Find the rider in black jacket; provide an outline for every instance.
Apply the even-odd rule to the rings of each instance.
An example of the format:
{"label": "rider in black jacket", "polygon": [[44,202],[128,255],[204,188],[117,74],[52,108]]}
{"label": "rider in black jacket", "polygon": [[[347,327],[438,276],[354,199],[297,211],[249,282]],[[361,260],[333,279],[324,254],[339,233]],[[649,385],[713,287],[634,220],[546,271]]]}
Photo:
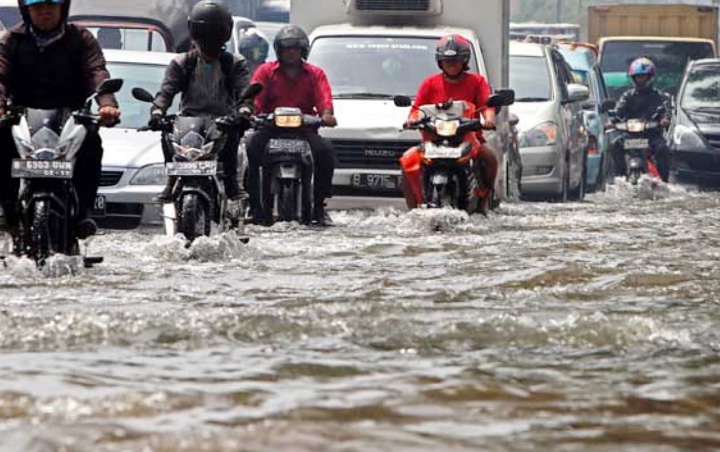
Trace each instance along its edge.
{"label": "rider in black jacket", "polygon": [[[656,68],[652,61],[645,57],[634,60],[631,64],[628,72],[635,86],[624,92],[617,103],[615,111],[615,121],[621,121],[633,118],[659,121],[661,126],[666,129],[670,124],[670,107],[671,99],[669,95],[653,86],[653,80]],[[662,132],[658,130],[653,132],[649,132],[650,148],[663,181],[667,182],[669,174],[669,148]],[[625,153],[623,146],[623,140],[616,140],[612,147],[612,152],[615,171],[615,175],[625,175],[626,170]]]}

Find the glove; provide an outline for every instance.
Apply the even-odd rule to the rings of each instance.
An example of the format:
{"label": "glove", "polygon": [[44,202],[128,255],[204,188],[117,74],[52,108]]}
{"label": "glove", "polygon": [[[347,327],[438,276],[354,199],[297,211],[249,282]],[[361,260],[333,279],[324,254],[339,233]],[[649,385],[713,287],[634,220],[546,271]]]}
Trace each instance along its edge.
{"label": "glove", "polygon": [[151,129],[156,130],[160,129],[162,124],[162,120],[164,115],[162,111],[158,109],[151,111],[151,116],[147,126],[151,128]]}

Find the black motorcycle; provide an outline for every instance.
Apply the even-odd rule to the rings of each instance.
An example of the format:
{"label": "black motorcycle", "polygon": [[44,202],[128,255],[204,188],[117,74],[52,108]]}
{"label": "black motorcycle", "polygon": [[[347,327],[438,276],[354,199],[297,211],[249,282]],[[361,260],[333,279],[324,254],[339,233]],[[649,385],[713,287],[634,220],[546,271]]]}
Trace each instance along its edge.
{"label": "black motorcycle", "polygon": [[[225,191],[224,180],[225,176],[219,156],[225,145],[230,129],[239,128],[243,133],[241,117],[237,114],[219,118],[197,117],[170,115],[164,115],[158,128],[143,127],[137,130],[160,130],[162,135],[161,144],[167,161],[166,168],[168,177],[176,178],[170,198],[174,201],[164,206],[166,231],[168,235],[183,234],[190,244],[197,237],[210,235],[212,222],[216,223],[221,231],[238,228],[240,222],[241,206],[231,210]],[[142,88],[133,88],[132,93],[133,97],[144,102],[153,103],[154,96]],[[242,95],[241,101],[252,98],[258,94],[263,87],[259,84],[253,84],[248,87]]]}
{"label": "black motorcycle", "polygon": [[[323,125],[322,119],[316,116],[303,114],[299,108],[280,107],[275,109],[273,113],[253,117],[253,125],[257,130],[268,129],[271,137],[261,160],[262,170],[261,198],[263,206],[263,214],[266,219],[284,221],[297,221],[303,224],[310,224],[313,204],[313,191],[314,163],[310,145],[303,133],[310,129],[317,129]],[[277,216],[273,215],[276,210]]]}
{"label": "black motorcycle", "polygon": [[626,178],[632,185],[636,185],[643,174],[648,174],[655,178],[660,179],[660,174],[655,163],[652,158],[652,153],[650,147],[650,135],[663,131],[659,122],[654,120],[648,121],[640,119],[629,119],[626,121],[622,121],[614,123],[615,129],[624,133],[622,139],[622,145],[625,153],[626,171]]}
{"label": "black motorcycle", "polygon": [[[86,100],[82,109],[74,112],[67,109],[38,109],[18,107],[10,107],[0,122],[4,126],[12,125],[12,134],[20,158],[12,160],[11,176],[20,180],[20,189],[16,209],[19,225],[13,232],[14,254],[29,256],[42,265],[47,258],[54,254],[76,255],[80,253],[75,226],[79,217],[79,200],[72,180],[77,154],[85,140],[88,130],[96,130],[99,126],[100,116],[92,113],[91,108],[92,102],[98,95],[119,92],[123,83],[123,79],[107,79],[100,84],[94,94]],[[84,262],[87,267],[103,261],[101,257],[85,257]]]}

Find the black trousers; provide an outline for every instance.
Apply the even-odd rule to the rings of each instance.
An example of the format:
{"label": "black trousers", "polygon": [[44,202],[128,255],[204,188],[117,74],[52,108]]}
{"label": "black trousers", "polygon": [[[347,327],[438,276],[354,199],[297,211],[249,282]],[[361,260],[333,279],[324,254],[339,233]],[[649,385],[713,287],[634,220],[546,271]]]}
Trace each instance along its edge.
{"label": "black trousers", "polygon": [[[315,182],[313,195],[316,202],[320,202],[332,196],[332,182],[335,166],[335,155],[331,143],[316,133],[308,132],[305,138],[309,141],[314,160]],[[260,194],[260,169],[265,149],[271,137],[270,130],[260,130],[253,133],[249,138],[247,147],[248,169],[248,184],[247,189],[250,199],[251,208],[259,209],[261,205]]]}
{"label": "black trousers", "polygon": [[[79,200],[79,206],[81,214],[87,210],[92,209],[97,192],[102,165],[103,148],[101,139],[96,130],[88,129],[85,140],[77,154],[73,177],[73,181]],[[2,128],[0,132],[0,200],[6,212],[11,214],[13,211],[12,207],[18,196],[19,179],[11,179],[11,163],[13,158],[17,158],[18,154],[9,128]]]}

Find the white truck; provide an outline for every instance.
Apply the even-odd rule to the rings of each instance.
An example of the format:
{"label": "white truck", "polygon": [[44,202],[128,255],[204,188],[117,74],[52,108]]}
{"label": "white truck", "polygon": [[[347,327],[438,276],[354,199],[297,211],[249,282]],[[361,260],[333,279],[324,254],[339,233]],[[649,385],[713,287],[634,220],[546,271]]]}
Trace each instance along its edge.
{"label": "white truck", "polygon": [[[336,196],[401,196],[399,158],[405,150],[420,142],[418,131],[399,131],[410,110],[393,104],[394,95],[414,96],[422,80],[439,71],[434,58],[436,43],[445,34],[457,33],[467,38],[473,45],[471,70],[485,75],[495,90],[508,86],[508,48],[509,0],[291,0],[290,21],[310,34],[311,47],[308,61],[324,69],[332,87],[338,128],[320,130],[321,134],[332,141],[338,157],[338,163],[333,182]],[[502,109],[496,133],[486,133],[489,142],[496,149],[502,163],[495,194],[497,199],[514,199],[519,195],[520,159],[507,110]]]}

